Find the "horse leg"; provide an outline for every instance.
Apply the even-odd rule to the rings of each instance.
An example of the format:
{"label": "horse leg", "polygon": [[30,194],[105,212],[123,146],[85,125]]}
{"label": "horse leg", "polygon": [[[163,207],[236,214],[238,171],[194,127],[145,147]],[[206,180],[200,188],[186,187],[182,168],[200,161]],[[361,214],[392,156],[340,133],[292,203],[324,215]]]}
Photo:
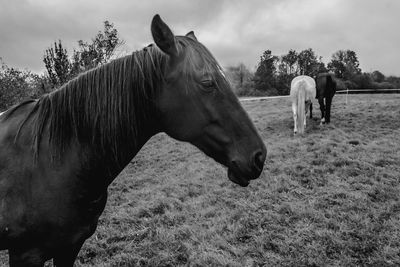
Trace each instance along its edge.
{"label": "horse leg", "polygon": [[10,267],[42,267],[44,264],[46,260],[42,251],[36,248],[37,249],[17,250],[9,249],[9,263]]}
{"label": "horse leg", "polygon": [[331,107],[332,102],[332,98],[328,97],[326,99],[326,116],[325,114],[326,119],[326,123],[330,123]]}
{"label": "horse leg", "polygon": [[83,244],[83,242],[77,245],[67,248],[64,249],[55,255],[54,259],[54,265],[57,267],[73,267],[77,256]]}
{"label": "horse leg", "polygon": [[294,132],[296,135],[297,131],[297,107],[293,102],[292,107],[293,114],[294,124]]}
{"label": "horse leg", "polygon": [[310,119],[312,119],[312,113],[313,107],[311,102],[310,107]]}
{"label": "horse leg", "polygon": [[320,104],[321,116],[321,124],[325,122],[325,108],[324,99],[325,98],[322,97],[318,98],[319,106]]}

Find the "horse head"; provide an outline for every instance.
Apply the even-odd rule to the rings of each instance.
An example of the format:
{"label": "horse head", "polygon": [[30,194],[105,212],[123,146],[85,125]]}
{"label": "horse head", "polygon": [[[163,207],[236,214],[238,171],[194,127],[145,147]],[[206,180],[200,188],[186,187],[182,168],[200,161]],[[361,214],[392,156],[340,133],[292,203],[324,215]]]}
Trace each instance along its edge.
{"label": "horse head", "polygon": [[242,186],[247,186],[250,180],[258,178],[262,171],[267,152],[264,144],[253,124],[235,96],[227,80],[221,67],[205,46],[198,41],[194,33],[190,32],[184,36],[176,36],[157,14],[153,19],[151,27],[153,38],[158,48],[169,57],[165,67],[164,80],[157,99],[157,107],[161,130],[176,139],[191,143],[218,162],[228,167],[228,176],[230,180]]}

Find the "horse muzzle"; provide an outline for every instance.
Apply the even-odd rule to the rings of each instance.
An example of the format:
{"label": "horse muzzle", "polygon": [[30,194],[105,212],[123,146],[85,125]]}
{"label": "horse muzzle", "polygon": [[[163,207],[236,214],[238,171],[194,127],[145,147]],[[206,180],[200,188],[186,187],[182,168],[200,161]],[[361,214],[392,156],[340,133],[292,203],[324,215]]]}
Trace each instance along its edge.
{"label": "horse muzzle", "polygon": [[228,178],[233,182],[241,186],[246,187],[249,185],[250,181],[256,179],[261,175],[266,157],[266,149],[264,148],[254,153],[248,162],[244,162],[238,159],[231,160],[228,166]]}

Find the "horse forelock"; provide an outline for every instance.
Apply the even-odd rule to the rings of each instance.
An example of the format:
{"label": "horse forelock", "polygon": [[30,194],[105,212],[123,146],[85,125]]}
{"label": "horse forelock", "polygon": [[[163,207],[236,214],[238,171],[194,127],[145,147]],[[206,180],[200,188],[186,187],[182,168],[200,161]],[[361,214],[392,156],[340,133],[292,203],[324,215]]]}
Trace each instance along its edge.
{"label": "horse forelock", "polygon": [[193,79],[193,75],[197,72],[199,72],[203,75],[211,75],[211,78],[217,83],[222,81],[220,80],[226,80],[226,78],[222,68],[214,57],[208,49],[204,45],[199,42],[188,37],[178,36],[177,39],[178,47],[178,51],[185,50],[185,56],[183,59],[183,63],[182,74],[188,81]]}
{"label": "horse forelock", "polygon": [[49,133],[49,140],[54,156],[59,158],[74,138],[81,142],[86,142],[98,144],[104,152],[112,152],[115,158],[119,157],[117,147],[119,142],[127,142],[125,147],[136,146],[138,132],[148,118],[153,106],[152,101],[164,78],[164,69],[167,58],[157,47],[146,47],[145,49],[135,52],[128,56],[116,60],[81,74],[55,91],[41,97],[32,111],[21,124],[20,129],[30,117],[33,117],[33,148],[36,155],[38,154],[41,140],[46,125],[48,125]]}

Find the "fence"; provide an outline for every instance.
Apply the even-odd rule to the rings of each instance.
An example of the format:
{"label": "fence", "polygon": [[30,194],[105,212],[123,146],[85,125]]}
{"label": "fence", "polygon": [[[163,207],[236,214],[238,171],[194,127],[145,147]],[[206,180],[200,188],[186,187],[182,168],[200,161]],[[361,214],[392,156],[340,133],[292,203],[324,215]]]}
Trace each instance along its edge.
{"label": "fence", "polygon": [[356,92],[360,93],[365,92],[379,93],[392,92],[396,91],[400,93],[400,89],[357,89],[359,90],[353,89],[349,89],[345,90],[340,90],[335,92],[338,93],[349,93]]}
{"label": "fence", "polygon": [[[341,94],[342,94],[346,93],[346,104],[347,102],[347,96],[348,94],[353,92],[356,93],[364,93],[362,92],[369,93],[379,93],[392,92],[396,91],[399,93],[400,93],[400,89],[360,89],[356,90],[350,89],[351,90],[347,89],[348,90],[340,90],[335,92]],[[253,101],[258,100],[262,100],[275,99],[286,98],[290,96],[288,95],[284,95],[282,96],[275,96],[255,97],[243,97],[239,98],[241,102]]]}

